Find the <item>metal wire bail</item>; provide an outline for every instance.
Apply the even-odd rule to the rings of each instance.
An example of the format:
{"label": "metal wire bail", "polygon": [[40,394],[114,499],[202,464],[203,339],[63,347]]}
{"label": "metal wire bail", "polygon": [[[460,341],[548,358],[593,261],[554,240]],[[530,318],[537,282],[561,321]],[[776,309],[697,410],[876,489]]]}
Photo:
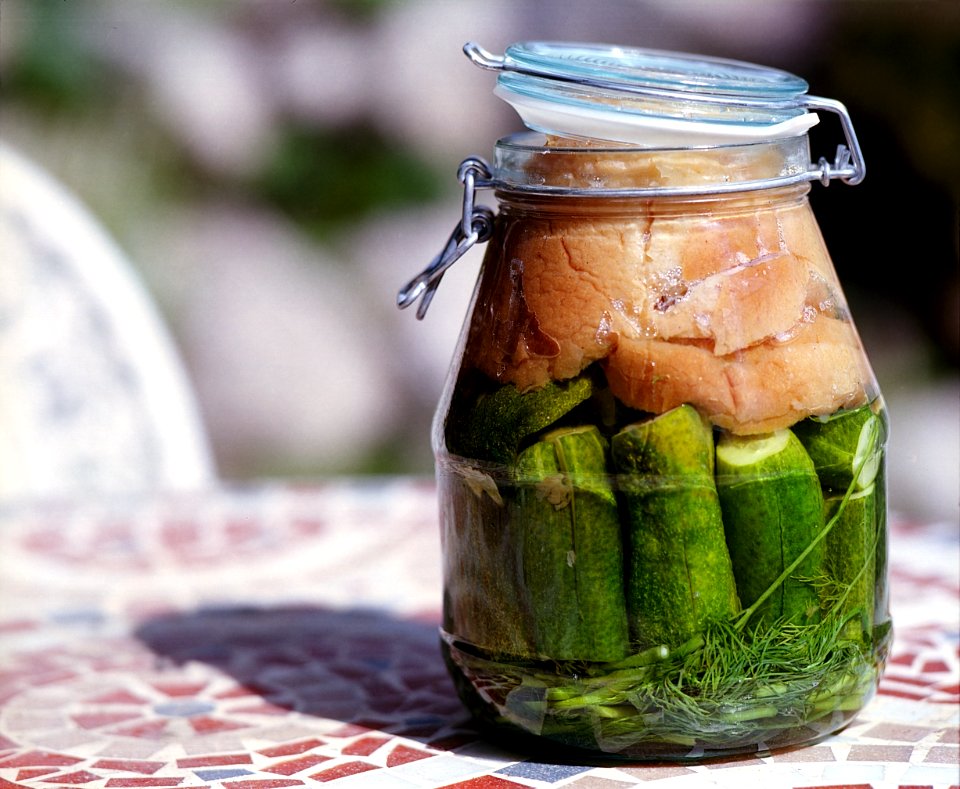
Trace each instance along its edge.
{"label": "metal wire bail", "polygon": [[492,233],[494,218],[494,212],[488,207],[475,205],[475,189],[491,187],[492,171],[487,163],[479,157],[468,157],[458,167],[458,179],[464,187],[461,219],[452,232],[443,249],[422,272],[409,282],[398,292],[397,303],[398,308],[405,309],[420,298],[416,316],[422,320],[445,272],[475,244],[486,242]]}

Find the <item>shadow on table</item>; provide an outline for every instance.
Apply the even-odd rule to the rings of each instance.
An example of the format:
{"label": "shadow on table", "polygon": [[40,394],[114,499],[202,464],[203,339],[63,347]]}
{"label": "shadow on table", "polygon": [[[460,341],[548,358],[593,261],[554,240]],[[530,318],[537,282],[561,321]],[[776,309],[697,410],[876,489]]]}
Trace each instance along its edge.
{"label": "shadow on table", "polygon": [[[563,746],[475,727],[458,698],[441,656],[437,623],[413,619],[399,619],[379,610],[361,609],[338,610],[316,607],[226,607],[168,614],[145,621],[135,634],[159,659],[159,671],[169,670],[175,693],[179,676],[184,692],[195,692],[195,677],[188,665],[197,662],[214,667],[227,678],[204,691],[205,700],[216,700],[217,716],[279,716],[294,712],[342,723],[341,736],[361,734],[365,729],[406,737],[442,749],[452,749],[481,738],[500,750],[507,761],[534,760],[538,763],[587,766],[640,764],[629,759],[614,762]],[[758,758],[754,752],[700,763],[727,763]],[[187,703],[183,715],[200,708]],[[644,763],[649,767],[670,765],[656,761]]]}
{"label": "shadow on table", "polygon": [[137,637],[163,660],[180,667],[195,661],[213,666],[237,682],[235,687],[224,687],[215,695],[220,699],[231,698],[249,714],[280,715],[288,710],[428,741],[451,727],[468,727],[466,714],[457,698],[440,653],[437,626],[424,621],[397,619],[382,611],[361,609],[336,610],[314,607],[234,608],[209,609],[164,615],[145,622],[137,629]]}

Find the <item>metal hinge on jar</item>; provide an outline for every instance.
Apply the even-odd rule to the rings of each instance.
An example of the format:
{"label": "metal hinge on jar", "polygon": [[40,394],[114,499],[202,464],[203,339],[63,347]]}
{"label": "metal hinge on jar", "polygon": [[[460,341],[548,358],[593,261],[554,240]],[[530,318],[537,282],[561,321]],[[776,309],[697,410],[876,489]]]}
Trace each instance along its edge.
{"label": "metal hinge on jar", "polygon": [[420,299],[416,315],[419,320],[423,318],[446,270],[476,244],[486,242],[490,237],[493,229],[494,213],[489,207],[476,205],[475,198],[477,188],[486,188],[492,185],[492,173],[488,164],[478,157],[471,157],[464,160],[458,168],[458,178],[464,188],[461,220],[454,229],[441,253],[434,258],[426,268],[399,291],[397,299],[398,308],[404,309]]}

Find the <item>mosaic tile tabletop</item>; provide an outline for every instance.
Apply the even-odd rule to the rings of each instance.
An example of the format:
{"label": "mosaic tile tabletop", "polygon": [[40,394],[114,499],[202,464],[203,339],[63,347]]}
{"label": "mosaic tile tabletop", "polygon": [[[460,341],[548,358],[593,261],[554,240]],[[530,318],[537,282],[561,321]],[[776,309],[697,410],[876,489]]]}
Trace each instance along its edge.
{"label": "mosaic tile tabletop", "polygon": [[435,491],[429,480],[391,479],[332,481],[306,488],[267,486],[192,496],[0,510],[0,785],[48,789],[164,787],[238,789],[335,786],[339,789],[519,789],[526,787],[586,789],[757,787],[764,789],[926,787],[959,787],[958,754],[960,592],[957,524],[910,524],[894,518],[891,545],[891,594],[896,633],[891,659],[878,694],[847,730],[805,749],[699,764],[597,766],[543,763],[483,741],[457,701],[438,650],[440,567]]}

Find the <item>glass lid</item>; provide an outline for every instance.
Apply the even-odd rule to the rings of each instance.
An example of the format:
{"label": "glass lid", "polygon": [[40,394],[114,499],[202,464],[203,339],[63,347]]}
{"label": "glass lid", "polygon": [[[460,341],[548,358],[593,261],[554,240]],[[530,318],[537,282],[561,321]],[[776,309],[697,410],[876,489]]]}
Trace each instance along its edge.
{"label": "glass lid", "polygon": [[781,70],[740,61],[656,50],[594,44],[538,42],[520,42],[506,48],[504,62],[516,65],[514,70],[563,79],[583,79],[593,84],[615,89],[629,90],[636,87],[698,94],[735,96],[767,102],[791,101],[807,92],[808,84],[801,78]]}
{"label": "glass lid", "polygon": [[806,107],[807,82],[785,71],[740,61],[656,50],[577,43],[523,42],[509,46],[502,57],[493,56],[471,43],[463,49],[478,66],[499,71],[495,94],[512,105],[529,128],[551,135],[605,140],[652,147],[733,144],[802,135],[819,120]]}

